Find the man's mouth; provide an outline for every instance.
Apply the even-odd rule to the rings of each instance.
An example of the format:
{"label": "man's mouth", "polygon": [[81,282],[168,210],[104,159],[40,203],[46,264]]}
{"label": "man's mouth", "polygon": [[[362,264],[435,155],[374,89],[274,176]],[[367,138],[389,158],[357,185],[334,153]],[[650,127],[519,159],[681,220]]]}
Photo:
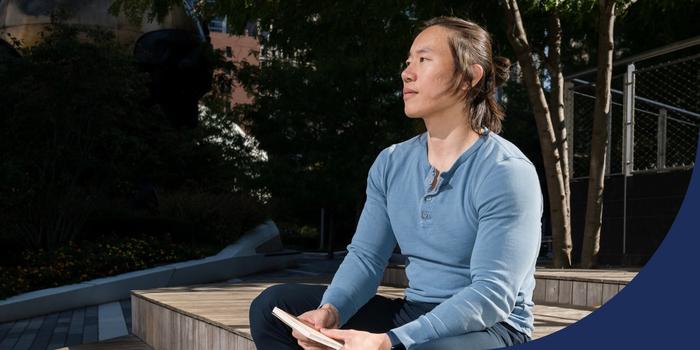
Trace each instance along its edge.
{"label": "man's mouth", "polygon": [[415,95],[416,93],[417,95],[417,91],[409,89],[404,89],[403,91],[403,95],[404,99]]}

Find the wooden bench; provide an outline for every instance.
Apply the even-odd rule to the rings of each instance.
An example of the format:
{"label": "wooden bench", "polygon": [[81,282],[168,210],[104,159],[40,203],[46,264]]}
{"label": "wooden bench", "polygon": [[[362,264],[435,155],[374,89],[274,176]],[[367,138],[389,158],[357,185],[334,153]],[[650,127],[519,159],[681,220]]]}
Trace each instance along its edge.
{"label": "wooden bench", "polygon": [[[328,284],[331,276],[309,276],[230,284],[217,284],[138,291],[132,291],[132,325],[134,335],[154,349],[209,349],[254,350],[255,346],[250,335],[248,312],[251,301],[267,287],[280,283],[301,283]],[[591,310],[539,305],[535,307],[535,339],[551,333],[579,320],[589,314]],[[393,298],[403,297],[404,288],[393,286],[380,286],[378,293]]]}

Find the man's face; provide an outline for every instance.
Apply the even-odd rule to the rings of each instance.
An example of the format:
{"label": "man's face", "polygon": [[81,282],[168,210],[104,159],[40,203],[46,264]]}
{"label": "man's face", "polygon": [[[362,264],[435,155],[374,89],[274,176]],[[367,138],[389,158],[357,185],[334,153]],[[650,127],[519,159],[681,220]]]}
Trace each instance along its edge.
{"label": "man's face", "polygon": [[463,104],[461,94],[454,94],[454,66],[452,54],[448,42],[449,30],[439,26],[431,26],[420,33],[415,39],[410,49],[406,67],[402,73],[403,87],[404,111],[408,117],[417,118],[427,118],[453,108],[457,104]]}

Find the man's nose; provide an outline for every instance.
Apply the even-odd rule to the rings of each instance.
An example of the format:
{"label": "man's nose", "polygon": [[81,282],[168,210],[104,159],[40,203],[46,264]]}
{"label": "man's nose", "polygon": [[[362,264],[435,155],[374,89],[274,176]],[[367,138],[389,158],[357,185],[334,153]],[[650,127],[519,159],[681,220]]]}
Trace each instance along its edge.
{"label": "man's nose", "polygon": [[408,66],[402,71],[401,75],[402,81],[407,82],[411,82],[416,80],[415,73],[412,71],[410,66]]}

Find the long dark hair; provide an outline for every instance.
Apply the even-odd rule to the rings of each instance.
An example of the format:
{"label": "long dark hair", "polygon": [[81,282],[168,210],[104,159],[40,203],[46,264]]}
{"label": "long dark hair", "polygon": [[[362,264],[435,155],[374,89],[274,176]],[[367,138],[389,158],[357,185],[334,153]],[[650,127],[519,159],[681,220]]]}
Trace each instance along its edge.
{"label": "long dark hair", "polygon": [[[488,32],[475,23],[455,17],[436,17],[425,22],[421,31],[432,26],[440,26],[449,30],[448,43],[453,56],[455,84],[453,93],[461,93],[461,88],[465,83],[469,85],[465,98],[465,102],[470,113],[470,126],[476,133],[481,133],[484,127],[495,133],[500,133],[504,114],[503,110],[496,100],[496,87],[502,85],[509,78],[510,61],[503,57],[493,57],[491,36]],[[477,84],[472,87],[473,74],[471,66],[477,64],[483,68],[484,74]]]}

